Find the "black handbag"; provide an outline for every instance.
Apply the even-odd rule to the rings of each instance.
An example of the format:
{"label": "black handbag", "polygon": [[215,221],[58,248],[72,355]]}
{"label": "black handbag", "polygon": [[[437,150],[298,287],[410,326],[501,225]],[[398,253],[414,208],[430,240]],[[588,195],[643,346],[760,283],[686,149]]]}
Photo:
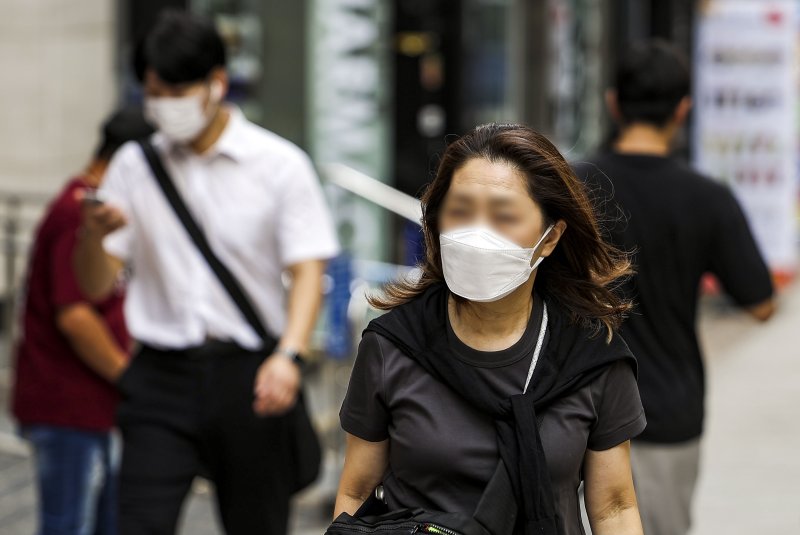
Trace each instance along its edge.
{"label": "black handbag", "polygon": [[[173,209],[194,243],[246,320],[262,340],[265,354],[270,354],[277,345],[277,340],[269,334],[250,300],[239,282],[232,273],[213,251],[204,234],[185,204],[164,166],[158,153],[148,140],[139,140],[139,144],[155,178]],[[294,492],[298,492],[313,483],[318,478],[321,462],[321,446],[307,410],[302,390],[298,394],[296,405],[284,416],[287,425],[292,455],[290,460],[292,479],[289,488]]]}
{"label": "black handbag", "polygon": [[411,535],[417,533],[435,535],[510,535],[514,532],[517,516],[517,504],[504,463],[500,460],[472,516],[459,513],[450,513],[417,509],[405,509],[390,511],[376,491],[353,516],[343,512],[332,522],[324,535]]}

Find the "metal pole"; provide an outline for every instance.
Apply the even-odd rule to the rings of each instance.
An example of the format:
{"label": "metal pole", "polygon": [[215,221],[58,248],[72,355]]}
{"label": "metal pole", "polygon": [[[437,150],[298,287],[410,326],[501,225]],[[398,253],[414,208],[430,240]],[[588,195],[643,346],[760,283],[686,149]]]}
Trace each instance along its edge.
{"label": "metal pole", "polygon": [[3,332],[5,336],[5,350],[0,367],[8,367],[13,349],[14,339],[14,326],[16,315],[15,308],[15,290],[17,249],[16,242],[19,229],[19,209],[21,202],[20,197],[12,196],[7,199],[7,207],[6,220],[4,226],[5,281],[5,298],[3,320]]}

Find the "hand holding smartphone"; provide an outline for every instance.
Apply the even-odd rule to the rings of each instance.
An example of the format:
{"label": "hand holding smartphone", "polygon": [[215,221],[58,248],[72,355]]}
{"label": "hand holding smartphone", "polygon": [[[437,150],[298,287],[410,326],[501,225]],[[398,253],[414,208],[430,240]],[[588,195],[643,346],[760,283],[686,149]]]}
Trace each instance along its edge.
{"label": "hand holding smartphone", "polygon": [[105,203],[105,200],[101,198],[98,194],[98,190],[93,188],[85,188],[84,191],[83,202],[93,205],[101,205]]}
{"label": "hand holding smartphone", "polygon": [[125,216],[120,209],[111,204],[107,203],[105,198],[99,195],[96,189],[92,188],[85,188],[82,193],[83,195],[81,199],[82,209],[82,228],[84,233],[101,238],[114,231],[126,225],[127,222]]}

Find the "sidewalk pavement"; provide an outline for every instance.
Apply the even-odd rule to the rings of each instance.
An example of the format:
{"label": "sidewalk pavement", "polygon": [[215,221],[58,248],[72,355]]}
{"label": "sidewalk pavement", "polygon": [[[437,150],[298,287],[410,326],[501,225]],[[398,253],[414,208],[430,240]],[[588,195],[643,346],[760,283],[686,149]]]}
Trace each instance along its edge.
{"label": "sidewalk pavement", "polygon": [[759,324],[744,315],[721,311],[710,311],[701,322],[701,333],[706,351],[708,392],[706,430],[702,445],[701,474],[694,507],[695,535],[800,534],[800,426],[797,419],[800,406],[800,283],[796,282],[779,297],[779,312],[766,324]]}
{"label": "sidewalk pavement", "polygon": [[[29,458],[0,452],[0,535],[34,535],[36,527],[36,515],[34,489],[32,485],[32,469]],[[179,535],[222,535],[222,530],[218,527],[214,512],[214,502],[207,483],[198,479],[184,509]],[[291,521],[289,535],[321,535],[330,521],[331,505],[306,501],[295,506]]]}
{"label": "sidewalk pavement", "polygon": [[[31,461],[26,448],[11,451],[0,449],[0,535],[34,535],[36,527],[35,493]],[[224,532],[217,525],[214,510],[214,502],[209,483],[198,479],[184,508],[179,535],[220,535]],[[317,498],[313,493],[300,497],[296,501],[291,520],[289,535],[321,535],[329,523],[333,505],[325,500]]]}
{"label": "sidewalk pavement", "polygon": [[[28,446],[15,435],[14,425],[8,413],[9,373],[7,369],[0,369],[0,535],[34,535],[36,527],[36,500],[33,482],[33,469]],[[335,467],[338,463],[329,454],[320,482],[295,498],[290,524],[289,535],[321,535],[329,523],[333,508],[333,499],[336,482]],[[222,535],[223,532],[217,523],[211,484],[198,478],[184,507],[178,535]],[[310,406],[322,406],[325,395],[334,395],[323,388],[317,388],[315,392],[309,392],[308,401]]]}
{"label": "sidewalk pavement", "polygon": [[[800,533],[800,427],[797,423],[797,413],[800,406],[800,283],[796,283],[781,295],[779,311],[771,321],[762,325],[713,299],[703,302],[700,325],[701,338],[706,351],[708,392],[707,407],[708,413],[700,479],[695,502],[693,535],[749,535],[753,533],[788,534]],[[26,448],[10,434],[12,427],[7,415],[7,371],[0,370],[0,535],[31,535],[35,524],[35,499],[31,479],[31,463]],[[322,534],[331,509],[330,492],[312,492],[300,499],[293,516],[291,535]],[[181,535],[218,535],[222,533],[214,521],[213,504],[207,485],[200,483],[196,487],[185,509]]]}

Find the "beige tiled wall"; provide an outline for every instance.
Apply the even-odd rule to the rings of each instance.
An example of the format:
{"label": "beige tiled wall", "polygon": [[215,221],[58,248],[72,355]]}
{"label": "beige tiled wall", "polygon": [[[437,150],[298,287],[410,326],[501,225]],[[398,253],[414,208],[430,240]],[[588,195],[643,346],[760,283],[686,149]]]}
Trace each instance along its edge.
{"label": "beige tiled wall", "polygon": [[[44,199],[53,195],[69,176],[82,170],[98,142],[98,126],[116,103],[116,77],[114,68],[116,17],[114,0],[0,0],[0,302],[7,302],[9,293],[22,281],[32,233],[44,205]],[[20,210],[10,210],[17,213],[12,270],[7,269],[9,194],[37,194],[32,197],[26,196]],[[6,363],[8,337],[4,331],[0,347],[0,369]]]}
{"label": "beige tiled wall", "polygon": [[114,62],[115,42],[115,3],[111,0],[3,0],[0,10],[0,193],[12,191],[54,192],[66,177],[82,168],[98,140],[98,125],[115,104],[116,98]]}

